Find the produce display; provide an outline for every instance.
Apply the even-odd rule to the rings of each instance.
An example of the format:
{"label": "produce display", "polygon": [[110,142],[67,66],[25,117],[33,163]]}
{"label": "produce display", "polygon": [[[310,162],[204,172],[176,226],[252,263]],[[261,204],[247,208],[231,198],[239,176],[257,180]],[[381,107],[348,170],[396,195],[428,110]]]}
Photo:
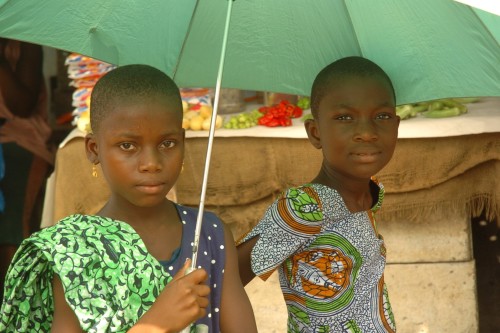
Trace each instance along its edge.
{"label": "produce display", "polygon": [[[199,104],[190,104],[184,101],[183,102],[183,119],[182,126],[184,129],[196,131],[205,130],[209,130],[212,117],[212,112],[213,110],[211,105]],[[223,123],[223,119],[220,115],[216,115],[216,124],[215,128],[221,128]]]}
{"label": "produce display", "polygon": [[[245,129],[260,125],[269,127],[286,126],[292,126],[292,119],[297,118],[302,116],[303,112],[302,108],[286,100],[282,100],[278,104],[270,106],[264,106],[250,111],[246,111],[236,114],[228,115],[223,118],[217,114],[216,129],[223,127],[226,129]],[[212,114],[212,108],[210,105],[198,104],[189,104],[183,100],[184,117],[183,115],[183,128],[196,131],[203,130],[209,130]]]}
{"label": "produce display", "polygon": [[263,114],[257,109],[252,110],[244,112],[234,115],[229,116],[225,119],[223,127],[227,129],[243,129],[253,127],[258,125],[258,120]]}
{"label": "produce display", "polygon": [[[296,105],[286,100],[282,100],[277,104],[270,106],[263,106],[257,109],[243,112],[222,117],[217,114],[216,128],[233,129],[244,129],[256,126],[278,127],[281,126],[292,126],[292,119],[299,118],[303,121],[314,118],[310,112],[304,113],[304,110],[310,110],[310,97],[304,96],[299,98]],[[479,100],[478,98],[449,98],[423,102],[402,105],[396,106],[396,113],[400,116],[402,120],[418,116],[430,118],[442,118],[458,116],[468,112],[466,104],[475,102]],[[190,104],[183,101],[184,112],[183,127],[189,130],[209,130],[212,114],[212,106],[201,104]]]}
{"label": "produce display", "polygon": [[275,105],[269,106],[265,106],[258,109],[262,116],[258,120],[258,124],[261,125],[270,127],[285,126],[292,126],[292,118],[298,118],[302,116],[303,112],[302,108],[298,106],[293,104],[286,100],[282,100],[281,102]]}
{"label": "produce display", "polygon": [[402,105],[396,106],[396,113],[402,120],[411,118],[420,115],[429,118],[442,118],[458,116],[467,113],[468,110],[466,104],[469,103],[476,102],[479,98],[449,98],[447,99],[443,99]]}
{"label": "produce display", "polygon": [[304,110],[309,109],[310,107],[310,97],[304,96],[303,96],[299,98],[297,102],[297,106]]}

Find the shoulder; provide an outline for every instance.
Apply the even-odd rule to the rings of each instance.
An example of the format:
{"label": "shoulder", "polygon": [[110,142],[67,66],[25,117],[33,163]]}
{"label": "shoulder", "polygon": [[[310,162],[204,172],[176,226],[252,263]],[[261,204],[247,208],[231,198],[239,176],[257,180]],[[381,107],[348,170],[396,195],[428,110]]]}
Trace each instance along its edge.
{"label": "shoulder", "polygon": [[[112,246],[118,249],[120,245],[132,243],[140,238],[130,225],[111,219],[99,216],[74,214],[66,217],[60,220],[54,225],[50,227],[42,229],[23,241],[19,251],[33,251],[34,247],[40,249],[49,261],[61,256],[68,256],[77,257],[84,261],[93,260],[110,246]],[[59,260],[53,264],[58,267],[63,264]]]}
{"label": "shoulder", "polygon": [[297,187],[291,187],[281,192],[274,202],[268,207],[263,216],[255,227],[236,241],[238,245],[258,235],[262,238],[266,235],[273,237],[285,233],[294,235],[303,238],[308,238],[320,232],[323,225],[324,217],[323,203],[321,197],[321,195],[318,191],[320,186],[316,184],[307,184]]}
{"label": "shoulder", "polygon": [[270,208],[276,212],[273,213],[277,214],[286,220],[291,219],[298,221],[303,224],[315,224],[323,220],[323,207],[321,198],[315,186],[311,184],[289,188],[282,193]]}
{"label": "shoulder", "polygon": [[89,231],[94,230],[114,228],[126,228],[127,225],[121,226],[123,224],[116,221],[98,216],[75,214],[74,215],[70,215],[60,220],[55,224],[49,227],[43,229],[33,234],[29,239],[33,240],[36,239],[43,239],[49,241],[57,241],[61,239],[85,237],[90,233],[95,233],[95,231]]}
{"label": "shoulder", "polygon": [[[199,208],[189,207],[178,204],[176,204],[180,215],[181,220],[186,223],[186,220],[195,221],[196,221],[198,216],[199,210]],[[222,222],[216,214],[212,212],[205,210],[203,212],[203,222],[207,221],[208,222],[219,225],[223,223]],[[206,223],[202,224],[205,225]]]}
{"label": "shoulder", "polygon": [[[204,210],[202,215],[201,228],[200,233],[203,234],[203,238],[209,241],[213,244],[221,241],[224,245],[224,233],[225,225],[219,218],[215,213],[208,211]],[[181,221],[185,227],[188,233],[195,233],[196,224],[198,217],[199,209],[176,204],[180,215]],[[212,239],[216,242],[211,242]]]}
{"label": "shoulder", "polygon": [[48,245],[58,240],[62,237],[72,236],[75,235],[75,230],[81,229],[82,225],[82,219],[83,215],[70,215],[60,220],[55,224],[49,227],[41,229],[41,230],[34,233],[23,241],[23,244],[31,243],[33,244],[37,244],[41,242],[43,244]]}

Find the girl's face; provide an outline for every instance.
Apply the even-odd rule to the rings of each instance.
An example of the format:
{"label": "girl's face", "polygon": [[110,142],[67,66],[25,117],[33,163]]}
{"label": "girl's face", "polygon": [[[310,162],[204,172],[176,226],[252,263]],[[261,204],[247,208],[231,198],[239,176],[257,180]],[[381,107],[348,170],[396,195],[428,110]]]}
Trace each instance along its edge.
{"label": "girl's face", "polygon": [[317,119],[305,125],[311,142],[316,148],[321,148],[324,156],[323,169],[329,176],[345,176],[355,179],[366,179],[378,173],[389,161],[393,154],[396,144],[400,119],[395,112],[395,102],[388,83],[377,77],[351,77],[330,87],[329,93],[321,100]]}
{"label": "girl's face", "polygon": [[150,207],[164,202],[166,195],[176,182],[182,167],[184,151],[184,130],[181,126],[182,122],[182,111],[179,106],[175,106],[164,99],[151,97],[145,102],[134,104],[124,104],[116,106],[101,122],[99,132],[93,135],[87,142],[87,149],[101,165],[103,173],[110,187],[113,199],[125,204],[129,203],[138,207]]}

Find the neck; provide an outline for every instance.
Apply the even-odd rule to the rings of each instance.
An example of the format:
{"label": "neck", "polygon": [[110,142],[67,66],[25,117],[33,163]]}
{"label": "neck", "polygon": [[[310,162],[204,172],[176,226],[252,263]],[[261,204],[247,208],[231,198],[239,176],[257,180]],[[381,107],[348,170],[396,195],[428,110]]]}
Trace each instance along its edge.
{"label": "neck", "polygon": [[112,196],[101,210],[96,215],[108,217],[120,221],[126,222],[136,229],[145,229],[154,228],[170,220],[178,214],[173,203],[167,199],[158,205],[151,207],[141,207],[135,206],[129,203],[118,200]]}
{"label": "neck", "polygon": [[329,187],[337,191],[341,196],[348,209],[352,212],[364,211],[370,209],[373,203],[373,198],[370,189],[370,179],[356,179],[347,177],[343,175],[333,173],[329,174],[323,171],[322,169],[312,182],[321,184]]}

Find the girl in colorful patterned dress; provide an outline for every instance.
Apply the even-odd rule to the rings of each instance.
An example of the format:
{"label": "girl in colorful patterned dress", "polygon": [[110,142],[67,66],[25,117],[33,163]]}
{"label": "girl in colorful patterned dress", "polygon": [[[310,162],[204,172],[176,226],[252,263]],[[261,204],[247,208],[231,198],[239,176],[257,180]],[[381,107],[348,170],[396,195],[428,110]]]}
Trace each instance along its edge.
{"label": "girl in colorful patterned dress", "polygon": [[192,251],[197,211],[170,201],[165,197],[178,178],[183,164],[185,131],[182,127],[183,112],[179,89],[169,77],[157,69],[144,65],[128,65],[116,69],[103,76],[94,87],[91,98],[91,132],[85,139],[87,156],[93,165],[93,175],[100,176],[96,166],[100,164],[103,176],[109,184],[111,195],[102,209],[94,215],[77,214],[66,217],[52,227],[42,230],[23,242],[9,269],[0,319],[0,332],[178,332],[186,327],[191,327],[191,332],[257,332],[251,305],[238,275],[237,256],[231,232],[213,213],[204,212],[197,264],[200,268],[186,275]]}
{"label": "girl in colorful patterned dress", "polygon": [[277,268],[281,287],[288,310],[288,332],[365,332],[395,332],[395,324],[383,276],[386,258],[384,242],[377,230],[375,213],[380,207],[384,193],[383,186],[373,178],[390,160],[395,148],[400,120],[395,111],[395,93],[390,78],[377,64],[360,57],[346,57],[327,66],[318,74],[313,84],[311,97],[313,120],[306,120],[305,127],[311,144],[323,152],[323,162],[318,174],[310,183],[285,190],[268,209],[256,227],[239,241],[238,252],[242,280],[245,285],[256,275],[266,280]]}

